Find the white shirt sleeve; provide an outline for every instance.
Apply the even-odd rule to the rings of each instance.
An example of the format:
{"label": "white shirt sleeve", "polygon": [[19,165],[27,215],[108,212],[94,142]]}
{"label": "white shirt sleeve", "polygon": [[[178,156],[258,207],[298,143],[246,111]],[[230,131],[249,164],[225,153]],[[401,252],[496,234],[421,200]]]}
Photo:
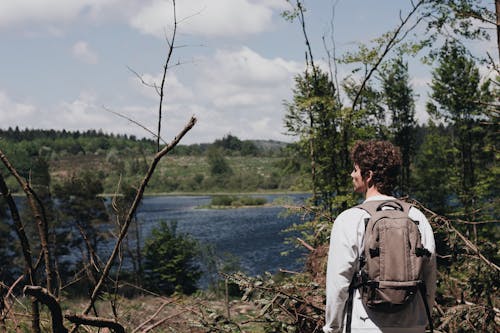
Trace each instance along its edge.
{"label": "white shirt sleeve", "polygon": [[357,269],[359,254],[358,245],[364,232],[364,223],[359,223],[362,219],[363,215],[367,215],[362,209],[352,208],[345,211],[338,216],[333,225],[330,238],[330,243],[327,267],[326,284],[326,292],[325,325],[322,330],[326,333],[342,332],[344,312],[346,301],[348,297],[348,288],[354,274]]}

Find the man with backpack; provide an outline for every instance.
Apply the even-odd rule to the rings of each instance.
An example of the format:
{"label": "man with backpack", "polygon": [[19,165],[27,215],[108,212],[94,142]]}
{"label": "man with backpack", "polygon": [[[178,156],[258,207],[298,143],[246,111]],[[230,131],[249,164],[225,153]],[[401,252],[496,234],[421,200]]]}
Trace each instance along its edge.
{"label": "man with backpack", "polygon": [[399,150],[387,141],[356,142],[351,152],[354,169],[351,174],[354,191],[365,196],[364,203],[344,211],[336,218],[331,232],[326,284],[326,317],[323,329],[324,333],[343,332],[385,332],[389,333],[404,332],[424,333],[427,324],[432,332],[431,316],[436,286],[436,267],[435,244],[432,228],[423,213],[409,204],[390,196],[396,181],[401,162]]}

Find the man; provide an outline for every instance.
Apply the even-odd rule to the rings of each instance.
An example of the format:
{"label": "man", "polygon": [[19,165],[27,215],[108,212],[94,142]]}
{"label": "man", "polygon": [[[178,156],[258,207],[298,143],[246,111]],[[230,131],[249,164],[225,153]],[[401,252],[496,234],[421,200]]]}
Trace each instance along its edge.
{"label": "man", "polygon": [[[363,250],[362,245],[365,228],[364,219],[369,217],[368,213],[362,209],[355,207],[342,212],[336,219],[331,232],[326,285],[326,312],[325,325],[322,330],[326,333],[344,332],[346,320],[346,302],[348,298],[348,290],[353,277],[359,269],[359,258]],[[398,174],[401,162],[399,150],[390,143],[385,141],[369,141],[356,143],[351,152],[351,157],[354,164],[354,169],[351,174],[354,191],[364,195],[366,201],[395,199],[391,194]],[[364,306],[361,300],[359,289],[354,291],[351,330],[355,332],[420,333],[425,332],[425,327],[428,321],[422,297],[418,294],[414,297],[413,301],[400,311],[393,313],[374,312]],[[436,287],[436,272],[435,243],[432,229],[424,214],[414,207],[409,210],[409,217],[415,221],[419,221],[418,228],[421,234],[423,247],[430,252],[430,256],[423,265],[423,279],[427,288],[427,296],[428,304],[432,309]]]}

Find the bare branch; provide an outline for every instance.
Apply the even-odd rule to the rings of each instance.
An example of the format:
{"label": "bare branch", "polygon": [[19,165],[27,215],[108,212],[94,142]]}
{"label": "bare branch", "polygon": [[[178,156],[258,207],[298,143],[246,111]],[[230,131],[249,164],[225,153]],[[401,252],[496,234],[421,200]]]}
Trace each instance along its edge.
{"label": "bare branch", "polygon": [[[377,60],[363,80],[361,85],[353,101],[352,106],[352,110],[354,110],[363,91],[368,81],[379,66],[382,62],[385,57],[393,47],[396,43],[399,35],[404,27],[412,16],[416,13],[418,9],[426,0],[420,0],[412,9],[404,19],[402,19],[401,23],[394,31],[391,38],[386,44],[384,49],[381,53]],[[416,26],[415,25],[407,31],[406,31],[405,35],[412,29]]]}
{"label": "bare branch", "polygon": [[11,164],[6,155],[0,149],[0,159],[17,181],[24,191],[26,195],[32,212],[37,224],[40,241],[45,264],[46,276],[46,285],[48,290],[52,290],[54,278],[54,274],[52,267],[51,251],[48,245],[48,229],[46,217],[43,204],[35,192],[24,178],[20,176],[16,169]]}
{"label": "bare branch", "polygon": [[298,242],[308,250],[311,252],[315,251],[315,248],[309,244],[299,237],[296,238]]}
{"label": "bare branch", "polygon": [[142,198],[146,187],[155,170],[157,165],[161,159],[177,145],[183,137],[196,123],[196,118],[193,116],[180,133],[174,138],[172,142],[156,154],[151,164],[147,173],[142,181],[138,190],[136,196],[125,220],[113,250],[100,277],[100,278],[95,287],[90,298],[89,303],[83,312],[84,315],[87,315],[94,303],[101,289],[104,282],[107,278],[110,270],[117,255],[122,242],[126,235],[131,222]]}
{"label": "bare branch", "polygon": [[91,326],[96,327],[108,328],[117,333],[125,333],[125,329],[122,325],[114,320],[110,319],[73,314],[66,314],[64,317],[71,322],[78,325],[87,325]]}
{"label": "bare branch", "polygon": [[159,313],[163,310],[163,308],[169,304],[170,304],[175,300],[170,300],[163,302],[160,306],[155,313],[133,330],[132,333],[136,333],[137,332],[143,327],[157,317]]}
{"label": "bare branch", "polygon": [[55,297],[46,289],[39,286],[25,286],[23,291],[25,295],[29,295],[34,297],[42,303],[48,307],[51,313],[52,323],[52,329],[54,333],[67,333],[68,331],[63,324],[63,319],[61,307]]}
{"label": "bare branch", "polygon": [[107,108],[104,106],[103,105],[103,109],[108,112],[112,113],[129,121],[140,127],[145,130],[159,140],[161,140],[164,144],[166,143],[162,138],[157,136],[157,134],[140,123],[120,113]]}
{"label": "bare branch", "polygon": [[444,225],[450,230],[454,232],[470,250],[474,253],[485,263],[490,267],[496,271],[500,271],[500,267],[485,257],[481,252],[478,247],[474,244],[458,230],[453,226],[450,220],[432,211],[424,206],[416,200],[411,200],[412,203],[416,205],[420,209],[425,212],[431,216],[430,220],[440,225]]}
{"label": "bare branch", "polygon": [[164,95],[164,89],[166,78],[167,71],[169,67],[170,60],[173,52],[174,46],[177,30],[177,21],[176,4],[175,0],[172,0],[173,8],[174,26],[171,41],[169,44],[169,48],[166,60],[163,69],[163,74],[161,82],[160,91],[159,89],[160,97],[158,115],[157,146],[157,151],[160,151],[160,141],[159,139],[161,135],[161,128],[162,114],[163,110],[162,110]]}

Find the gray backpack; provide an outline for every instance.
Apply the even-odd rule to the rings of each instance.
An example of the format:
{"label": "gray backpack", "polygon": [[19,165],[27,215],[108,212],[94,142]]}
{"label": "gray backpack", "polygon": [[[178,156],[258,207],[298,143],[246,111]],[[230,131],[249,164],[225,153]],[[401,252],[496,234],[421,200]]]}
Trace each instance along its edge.
{"label": "gray backpack", "polygon": [[398,199],[389,201],[369,201],[357,206],[369,213],[370,218],[365,219],[364,247],[359,259],[360,265],[360,270],[354,277],[349,289],[349,297],[346,308],[347,312],[346,332],[350,332],[350,327],[352,312],[352,299],[355,289],[359,289],[363,304],[368,308],[374,311],[392,313],[401,310],[414,299],[416,293],[420,292],[423,300],[431,331],[433,330],[430,310],[426,296],[426,288],[423,278],[423,269],[424,261],[432,254],[422,246],[421,235],[418,227],[419,221],[412,220],[408,215],[411,205]]}

